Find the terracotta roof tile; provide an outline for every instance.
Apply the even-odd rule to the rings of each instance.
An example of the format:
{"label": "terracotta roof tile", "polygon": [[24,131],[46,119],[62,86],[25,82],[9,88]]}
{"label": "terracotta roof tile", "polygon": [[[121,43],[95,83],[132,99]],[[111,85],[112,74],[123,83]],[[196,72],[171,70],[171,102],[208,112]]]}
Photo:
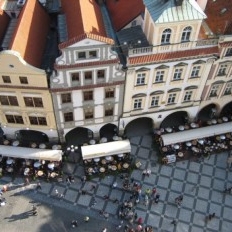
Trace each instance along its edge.
{"label": "terracotta roof tile", "polygon": [[86,33],[90,33],[101,36],[106,37],[106,34],[100,8],[98,4],[97,4],[95,0],[61,0],[62,12],[65,14],[66,18],[68,37],[69,40]]}
{"label": "terracotta roof tile", "polygon": [[211,30],[216,34],[232,34],[232,1],[230,0],[223,1],[219,0],[215,1],[209,0],[206,6],[205,14],[206,12],[207,17],[206,21]]}
{"label": "terracotta roof tile", "polygon": [[59,65],[55,64],[55,68],[58,70],[63,69],[80,68],[84,67],[93,66],[105,65],[117,63],[119,62],[119,59],[111,59],[113,60],[99,61],[91,62],[79,63],[68,65]]}
{"label": "terracotta roof tile", "polygon": [[129,63],[128,62],[129,66],[141,65],[142,64],[161,63],[179,60],[186,59],[198,58],[202,57],[206,57],[219,54],[219,50],[218,47],[215,46],[215,47],[206,48],[190,50],[180,51],[165,53],[160,53],[156,54],[148,55],[141,56],[131,57],[128,59]]}
{"label": "terracotta roof tile", "polygon": [[42,60],[43,53],[45,48],[46,42],[47,37],[50,25],[50,20],[48,15],[41,5],[38,0],[27,0],[21,12],[19,17],[17,26],[15,30],[14,35],[12,39],[11,44],[9,49],[13,50],[18,51],[26,62],[36,67],[40,67]]}
{"label": "terracotta roof tile", "polygon": [[144,13],[145,9],[145,7],[143,3],[143,0],[117,0],[119,1],[111,0],[106,0],[106,4],[109,11],[112,22],[116,31],[119,31],[138,16],[143,13]]}
{"label": "terracotta roof tile", "polygon": [[86,33],[81,35],[80,35],[69,40],[64,42],[59,45],[59,48],[62,49],[78,42],[82,40],[87,38],[95,40],[109,44],[114,44],[114,40],[109,38],[94,34],[90,33]]}
{"label": "terracotta roof tile", "polygon": [[220,43],[220,47],[231,47],[232,46],[232,42],[222,42],[224,43]]}

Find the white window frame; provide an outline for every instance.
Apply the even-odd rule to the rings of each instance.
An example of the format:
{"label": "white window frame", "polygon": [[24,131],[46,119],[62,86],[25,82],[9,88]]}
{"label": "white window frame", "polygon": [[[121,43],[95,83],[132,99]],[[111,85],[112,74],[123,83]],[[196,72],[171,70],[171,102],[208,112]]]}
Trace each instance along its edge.
{"label": "white window frame", "polygon": [[181,42],[188,42],[190,39],[191,34],[192,30],[192,27],[188,26],[189,27],[185,27],[182,33],[181,40]]}
{"label": "white window frame", "polygon": [[221,85],[217,84],[218,85],[213,85],[211,88],[209,95],[209,97],[215,97],[219,95],[219,93],[218,93],[220,89]]}
{"label": "white window frame", "polygon": [[193,91],[191,90],[189,90],[185,92],[184,98],[184,102],[188,102],[191,101],[193,95]]}
{"label": "white window frame", "polygon": [[232,82],[229,83],[228,82],[225,88],[224,95],[231,95],[232,91]]}
{"label": "white window frame", "polygon": [[135,110],[142,109],[142,105],[143,99],[141,98],[136,98],[138,99],[134,99],[133,104],[133,109]]}
{"label": "white window frame", "polygon": [[158,70],[156,71],[155,82],[163,82],[164,80],[165,75],[165,71],[163,70]]}
{"label": "white window frame", "polygon": [[161,37],[161,43],[162,45],[166,44],[170,44],[171,37],[172,31],[170,28],[166,28],[168,29],[163,30]]}
{"label": "white window frame", "polygon": [[183,71],[183,68],[175,68],[173,78],[173,80],[181,80],[182,75]]}
{"label": "white window frame", "polygon": [[221,64],[219,67],[218,71],[217,76],[222,76],[226,75],[228,67],[228,64]]}
{"label": "white window frame", "polygon": [[200,75],[201,66],[199,65],[195,66],[193,66],[191,73],[191,78],[195,78],[200,76],[199,73]]}
{"label": "white window frame", "polygon": [[169,93],[168,98],[168,99],[167,103],[170,104],[174,104],[176,100],[177,94],[175,93]]}
{"label": "white window frame", "polygon": [[160,96],[158,95],[154,95],[156,96],[152,96],[151,99],[151,107],[154,107],[159,106]]}
{"label": "white window frame", "polygon": [[145,85],[146,81],[146,73],[138,73],[136,79],[136,86],[139,85]]}

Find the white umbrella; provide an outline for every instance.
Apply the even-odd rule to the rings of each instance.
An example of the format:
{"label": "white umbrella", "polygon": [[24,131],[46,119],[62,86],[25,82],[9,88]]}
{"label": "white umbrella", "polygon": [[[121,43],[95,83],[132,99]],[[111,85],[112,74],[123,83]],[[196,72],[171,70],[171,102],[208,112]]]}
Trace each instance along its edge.
{"label": "white umbrella", "polygon": [[202,145],[204,144],[204,140],[203,139],[199,139],[198,142],[199,143]]}
{"label": "white umbrella", "polygon": [[212,119],[211,123],[212,121],[212,124],[217,124],[217,123],[216,119]]}
{"label": "white umbrella", "polygon": [[116,155],[119,157],[123,157],[124,156],[121,152],[121,154]]}
{"label": "white umbrella", "polygon": [[9,165],[13,163],[13,159],[7,159],[6,163]]}
{"label": "white umbrella", "polygon": [[46,145],[42,143],[42,144],[39,145],[39,148],[44,149],[46,148]]}
{"label": "white umbrella", "polygon": [[107,138],[103,137],[101,139],[101,143],[103,143],[107,142]]}
{"label": "white umbrella", "polygon": [[19,145],[19,141],[17,140],[15,141],[14,141],[12,145],[14,146],[18,146]]}
{"label": "white umbrella", "polygon": [[58,145],[53,145],[52,148],[52,150],[58,150]]}
{"label": "white umbrella", "polygon": [[116,141],[118,141],[118,136],[116,134],[114,137],[113,135],[113,140]]}
{"label": "white umbrella", "polygon": [[182,125],[181,125],[178,127],[180,131],[183,131],[184,130],[184,126]]}
{"label": "white umbrella", "polygon": [[196,124],[195,123],[191,123],[191,127],[194,128],[196,127]]}

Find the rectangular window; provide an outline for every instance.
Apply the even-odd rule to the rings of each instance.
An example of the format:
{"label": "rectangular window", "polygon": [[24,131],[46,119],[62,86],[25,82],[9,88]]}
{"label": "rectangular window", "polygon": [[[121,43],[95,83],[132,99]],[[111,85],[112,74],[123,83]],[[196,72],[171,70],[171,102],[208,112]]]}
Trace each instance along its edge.
{"label": "rectangular window", "polygon": [[43,103],[42,98],[34,97],[24,97],[24,101],[26,106],[29,107],[41,107],[39,108],[43,107]]}
{"label": "rectangular window", "polygon": [[5,105],[18,106],[18,104],[17,97],[13,96],[0,96],[0,101],[1,105]]}
{"label": "rectangular window", "polygon": [[105,70],[98,70],[97,73],[97,78],[100,79],[104,79],[105,77]]}
{"label": "rectangular window", "polygon": [[221,76],[226,75],[226,71],[228,66],[227,64],[224,64],[220,65],[218,72],[218,74],[216,75]]}
{"label": "rectangular window", "polygon": [[168,104],[172,104],[175,103],[176,95],[175,93],[171,93],[170,95],[169,93],[168,100]]}
{"label": "rectangular window", "polygon": [[93,109],[89,108],[87,109],[85,109],[84,112],[85,119],[93,119],[94,115],[93,114]]}
{"label": "rectangular window", "polygon": [[210,96],[211,97],[215,97],[219,94],[218,93],[220,86],[219,85],[215,85],[213,86],[212,87],[210,93],[209,97]]}
{"label": "rectangular window", "polygon": [[11,83],[11,81],[10,76],[2,76],[3,82],[6,83]]}
{"label": "rectangular window", "polygon": [[44,117],[35,117],[29,116],[29,120],[31,125],[42,125],[46,126],[47,124],[46,118]]}
{"label": "rectangular window", "polygon": [[19,76],[20,82],[22,84],[28,84],[28,80],[27,77],[23,76]]}
{"label": "rectangular window", "polygon": [[14,115],[5,115],[6,117],[7,122],[9,123],[20,124],[24,124],[22,116]]}
{"label": "rectangular window", "polygon": [[184,101],[191,101],[191,96],[192,98],[193,91],[187,91],[185,92]]}
{"label": "rectangular window", "polygon": [[94,100],[93,99],[93,91],[86,91],[84,92],[83,93],[84,97],[84,101]]}
{"label": "rectangular window", "polygon": [[105,116],[113,116],[113,106],[107,106],[107,108],[105,108]]}
{"label": "rectangular window", "polygon": [[84,77],[86,82],[89,83],[87,82],[92,82],[92,71],[88,71],[84,72]]}
{"label": "rectangular window", "polygon": [[145,84],[145,80],[146,74],[144,73],[141,73],[137,74],[136,86],[137,85],[144,85]]}
{"label": "rectangular window", "polygon": [[226,56],[232,56],[232,48],[228,48],[226,52]]}
{"label": "rectangular window", "polygon": [[81,59],[85,59],[86,57],[86,53],[84,52],[78,52],[78,58]]}
{"label": "rectangular window", "polygon": [[68,113],[64,113],[64,120],[65,122],[69,122],[74,120],[73,113],[74,112],[66,112]]}
{"label": "rectangular window", "polygon": [[159,105],[159,96],[153,96],[151,102],[151,107],[154,107]]}
{"label": "rectangular window", "polygon": [[194,66],[191,73],[191,78],[195,77],[199,77],[200,69],[202,67],[198,66]]}
{"label": "rectangular window", "polygon": [[97,51],[89,51],[89,58],[96,58],[97,56]]}
{"label": "rectangular window", "polygon": [[79,73],[73,73],[71,74],[72,82],[79,82],[80,81],[79,77]]}
{"label": "rectangular window", "polygon": [[182,68],[176,68],[174,74],[173,80],[180,80],[181,78],[181,77],[183,70]]}
{"label": "rectangular window", "polygon": [[162,71],[157,71],[156,73],[155,82],[163,82],[164,78],[164,73],[166,72]]}
{"label": "rectangular window", "polygon": [[142,107],[142,99],[135,99],[134,102],[134,109],[141,109]]}
{"label": "rectangular window", "polygon": [[228,83],[225,89],[224,95],[231,95],[232,91],[232,83]]}
{"label": "rectangular window", "polygon": [[66,94],[61,94],[61,100],[63,104],[66,103],[71,103],[71,93],[64,93]]}
{"label": "rectangular window", "polygon": [[106,89],[105,92],[105,98],[114,98],[114,89]]}

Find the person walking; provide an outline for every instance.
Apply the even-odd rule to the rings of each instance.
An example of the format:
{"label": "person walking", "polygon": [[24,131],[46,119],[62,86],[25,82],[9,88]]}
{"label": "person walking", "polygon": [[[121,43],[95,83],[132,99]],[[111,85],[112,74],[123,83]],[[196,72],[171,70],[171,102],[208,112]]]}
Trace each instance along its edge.
{"label": "person walking", "polygon": [[38,182],[36,188],[37,192],[39,190],[42,190],[41,184],[42,183]]}
{"label": "person walking", "polygon": [[85,216],[84,220],[86,223],[89,222],[89,217],[87,216]]}
{"label": "person walking", "polygon": [[177,222],[174,218],[173,221],[170,223],[173,224],[175,227],[177,224]]}

